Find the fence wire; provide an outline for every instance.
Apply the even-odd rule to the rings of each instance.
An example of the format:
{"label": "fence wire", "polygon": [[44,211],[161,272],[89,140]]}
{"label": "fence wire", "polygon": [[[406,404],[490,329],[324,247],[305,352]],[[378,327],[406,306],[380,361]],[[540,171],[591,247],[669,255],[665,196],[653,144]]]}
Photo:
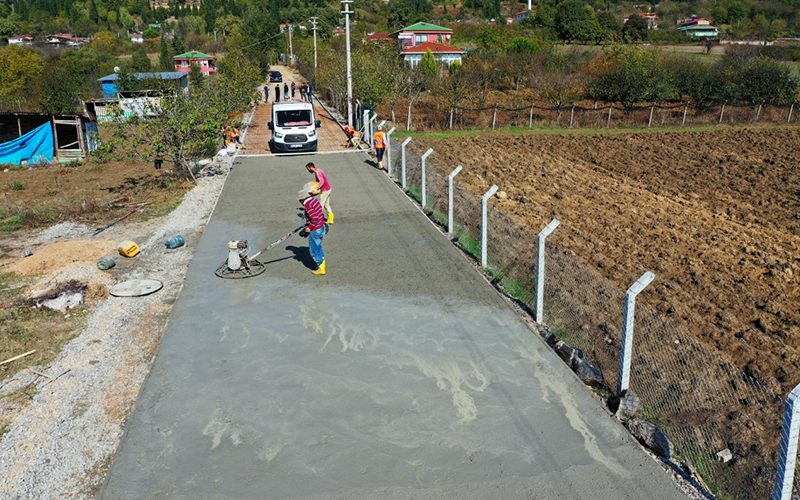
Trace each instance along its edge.
{"label": "fence wire", "polygon": [[[639,416],[657,425],[672,442],[676,458],[689,466],[718,498],[742,500],[770,498],[777,464],[784,401],[690,335],[670,324],[641,299],[636,307],[630,387],[641,399]],[[544,322],[560,340],[583,350],[585,357],[601,370],[609,393],[616,388],[619,366],[625,293],[567,249],[566,242],[578,242],[591,248],[603,248],[603,244],[562,222],[549,239],[545,249]],[[539,228],[524,227],[493,207],[490,200],[488,211],[487,271],[506,292],[530,310],[535,309],[536,249]],[[480,196],[459,187],[456,175],[453,189],[454,242],[476,259],[480,260],[481,208]],[[446,230],[448,201],[447,176],[457,165],[436,165],[429,156],[427,163],[426,213]],[[428,149],[415,138],[406,148],[407,191],[420,202],[420,152]],[[394,177],[400,182],[400,142],[393,138],[389,141]],[[683,109],[666,110],[664,120],[683,120]],[[734,457],[725,464],[715,454],[727,448]],[[696,316],[692,323],[707,328],[717,327]],[[795,477],[795,492],[800,492],[800,478]],[[632,284],[639,276],[625,276]]]}

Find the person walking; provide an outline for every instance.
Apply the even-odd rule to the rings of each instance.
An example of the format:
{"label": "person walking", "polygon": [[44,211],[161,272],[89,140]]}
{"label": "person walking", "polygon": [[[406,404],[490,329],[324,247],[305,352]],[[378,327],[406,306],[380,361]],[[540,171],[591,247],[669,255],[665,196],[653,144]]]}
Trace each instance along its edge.
{"label": "person walking", "polygon": [[326,275],[326,263],[322,243],[326,230],[322,206],[318,200],[311,195],[313,188],[308,182],[298,194],[298,198],[303,206],[306,225],[300,232],[300,236],[309,238],[309,252],[317,267],[312,273],[316,275]]}
{"label": "person walking", "polygon": [[300,85],[299,90],[301,100],[305,102],[307,100],[306,91],[306,84],[304,83]]}
{"label": "person walking", "polygon": [[386,146],[385,139],[385,134],[383,131],[383,127],[379,125],[376,132],[373,135],[373,141],[379,169],[383,170],[383,164],[382,162]]}
{"label": "person walking", "polygon": [[287,84],[285,82],[283,86],[284,100],[287,101],[289,100],[289,88]]}
{"label": "person walking", "polygon": [[307,98],[309,102],[313,102],[312,99],[312,88],[310,84],[307,84],[306,89],[307,94]]}
{"label": "person walking", "polygon": [[267,103],[269,98],[269,88],[268,84],[265,84],[263,89],[264,93],[264,102]]}
{"label": "person walking", "polygon": [[275,86],[275,101],[273,102],[279,102],[280,100],[280,86],[281,85],[277,84]]}
{"label": "person walking", "polygon": [[327,176],[323,170],[315,166],[313,162],[306,163],[306,170],[310,173],[314,174],[316,183],[314,195],[319,194],[319,200],[327,215],[326,224],[334,224],[334,215],[331,209],[330,204],[331,186],[328,180]]}
{"label": "person walking", "polygon": [[293,101],[295,97],[296,84],[293,80],[291,83],[291,97]]}

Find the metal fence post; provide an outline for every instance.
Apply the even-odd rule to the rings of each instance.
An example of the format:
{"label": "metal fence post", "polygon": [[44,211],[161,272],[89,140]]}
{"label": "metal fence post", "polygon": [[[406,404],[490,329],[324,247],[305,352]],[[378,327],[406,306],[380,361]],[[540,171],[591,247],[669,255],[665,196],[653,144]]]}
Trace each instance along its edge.
{"label": "metal fence post", "polygon": [[401,184],[404,189],[406,188],[406,145],[413,139],[409,136],[401,145]]}
{"label": "metal fence post", "polygon": [[453,231],[453,187],[454,177],[464,168],[460,165],[448,175],[448,219],[447,232],[452,235]]}
{"label": "metal fence post", "polygon": [[426,206],[426,158],[433,152],[433,148],[429,148],[421,157],[421,205],[424,209]]}
{"label": "metal fence post", "polygon": [[493,185],[481,198],[481,267],[487,267],[487,232],[488,218],[487,211],[488,199],[496,193],[499,188],[497,185]]}
{"label": "metal fence post", "polygon": [[648,285],[654,280],[655,274],[647,270],[627,291],[625,297],[625,302],[623,322],[622,351],[620,357],[620,361],[617,391],[617,395],[621,396],[629,387],[630,370],[633,344],[632,344],[634,329],[634,320],[636,296]]}
{"label": "metal fence post", "polygon": [[798,444],[798,436],[800,432],[800,395],[800,383],[790,392],[785,405],[779,453],[779,458],[776,477],[772,496],[772,500],[790,500],[792,495]]}
{"label": "metal fence post", "polygon": [[[382,120],[378,125],[378,127],[384,127],[386,123],[386,120]],[[377,115],[376,116],[377,118]]]}
{"label": "metal fence post", "polygon": [[392,127],[386,134],[386,143],[387,147],[386,149],[388,169],[388,173],[391,177],[393,172],[391,157],[392,159],[391,150],[391,135],[395,132],[396,128]]}
{"label": "metal fence post", "polygon": [[553,219],[538,235],[537,264],[536,293],[536,302],[535,321],[538,323],[544,323],[543,310],[543,304],[545,273],[544,274],[545,260],[545,239],[557,228],[560,223],[557,219]]}

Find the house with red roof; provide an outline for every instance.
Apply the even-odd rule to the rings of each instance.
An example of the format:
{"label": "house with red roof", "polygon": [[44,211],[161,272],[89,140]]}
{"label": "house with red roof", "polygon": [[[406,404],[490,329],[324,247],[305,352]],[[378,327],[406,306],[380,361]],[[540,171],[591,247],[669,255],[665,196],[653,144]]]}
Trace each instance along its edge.
{"label": "house with red roof", "polygon": [[417,45],[402,50],[401,53],[407,63],[413,68],[417,66],[421,60],[423,55],[428,51],[432,53],[437,63],[449,66],[455,62],[460,63],[463,55],[466,51],[453,47],[432,42],[424,42]]}
{"label": "house with red roof", "polygon": [[13,36],[8,38],[9,45],[31,45],[33,42],[33,36],[28,34],[20,35]]}
{"label": "house with red roof", "polygon": [[[655,12],[645,12],[636,14],[647,22],[648,29],[658,29],[658,17]],[[627,22],[630,18],[632,14],[625,14],[623,20],[623,24]]]}
{"label": "house with red roof", "polygon": [[370,40],[378,40],[389,39],[390,35],[387,33],[379,33],[375,32],[368,35],[367,34],[367,39]]}
{"label": "house with red roof", "polygon": [[453,30],[451,29],[423,22],[419,22],[401,29],[389,35],[398,40],[400,47],[404,50],[427,42],[444,45],[449,44],[453,34]]}
{"label": "house with red roof", "polygon": [[210,55],[205,54],[198,51],[190,51],[185,53],[174,56],[173,59],[175,66],[175,71],[180,72],[189,72],[192,65],[198,65],[204,75],[208,75],[216,72],[215,63],[215,57]]}

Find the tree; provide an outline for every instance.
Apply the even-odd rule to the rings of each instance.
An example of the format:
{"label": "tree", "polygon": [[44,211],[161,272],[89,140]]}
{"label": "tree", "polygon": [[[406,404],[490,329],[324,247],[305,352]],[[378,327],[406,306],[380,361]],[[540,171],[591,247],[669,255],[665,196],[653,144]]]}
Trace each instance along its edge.
{"label": "tree", "polygon": [[620,39],[622,35],[622,25],[610,11],[602,11],[597,14],[598,23],[602,32],[603,38],[610,41],[616,41]]}
{"label": "tree", "polygon": [[177,55],[185,53],[186,51],[184,47],[182,39],[176,36],[173,39],[172,44],[172,48],[175,55]]}
{"label": "tree", "polygon": [[423,55],[419,63],[417,68],[424,78],[429,87],[432,85],[438,74],[438,66],[435,60],[435,58],[429,48]]}
{"label": "tree", "polygon": [[121,41],[114,33],[107,31],[102,31],[95,34],[93,39],[90,43],[89,46],[98,52],[111,53],[117,52],[121,46]]}
{"label": "tree", "polygon": [[158,38],[161,34],[159,30],[155,28],[149,28],[145,30],[144,30],[142,34],[142,37],[147,40]]}
{"label": "tree", "polygon": [[44,74],[44,78],[41,79],[42,84],[39,91],[40,95],[40,107],[43,112],[57,114],[69,114],[74,113],[78,103],[80,80],[66,68],[60,65],[49,65]]}
{"label": "tree", "polygon": [[174,65],[173,57],[174,55],[171,50],[171,46],[167,43],[165,37],[162,37],[160,42],[159,61],[159,67],[161,71],[174,71],[175,66]]}
{"label": "tree", "polygon": [[133,70],[139,72],[148,72],[152,70],[152,65],[150,60],[144,48],[140,48],[133,52],[131,62]]}
{"label": "tree", "polygon": [[581,0],[569,0],[562,3],[557,7],[555,19],[555,27],[559,37],[568,42],[576,41],[581,42],[592,42],[598,39],[601,31],[597,19],[596,15],[592,9]]}
{"label": "tree", "polygon": [[266,10],[251,4],[245,12],[240,30],[245,40],[249,40],[249,46],[243,49],[247,55],[259,65],[262,75],[266,75],[270,65],[277,57],[282,39],[277,36],[281,31],[276,17]]}
{"label": "tree", "polygon": [[728,10],[724,6],[717,4],[712,8],[710,13],[714,22],[718,25],[727,24],[729,20]]}
{"label": "tree", "polygon": [[556,28],[556,9],[548,5],[540,5],[532,16],[530,13],[527,19],[530,19],[530,23],[533,27]]}
{"label": "tree", "polygon": [[178,173],[190,176],[193,161],[213,155],[220,145],[220,128],[230,122],[230,116],[235,115],[251,107],[257,98],[249,75],[235,76],[226,72],[221,78],[208,78],[189,92],[165,92],[158,104],[148,111],[153,114],[146,119],[134,117],[127,121],[121,118],[111,123],[114,139],[110,146],[122,156],[147,160],[159,158],[174,164]]}
{"label": "tree", "polygon": [[648,36],[648,25],[646,20],[640,16],[635,14],[628,17],[628,21],[623,26],[623,37],[627,43],[635,43],[641,41],[646,40]]}
{"label": "tree", "polygon": [[681,56],[672,58],[668,63],[669,69],[673,76],[673,80],[680,99],[687,97],[693,101],[697,106],[701,108],[713,102],[722,101],[725,91],[724,83],[727,79],[719,74],[718,65],[710,65],[693,57]]}
{"label": "tree", "polygon": [[743,69],[737,79],[741,99],[752,104],[775,104],[793,101],[797,99],[798,87],[800,83],[797,76],[793,73],[787,65],[771,59],[760,57],[751,60]]}
{"label": "tree", "polygon": [[17,25],[8,19],[0,18],[0,42],[4,42],[8,40],[8,38],[17,34],[18,29]]}
{"label": "tree", "polygon": [[387,25],[391,28],[400,28],[421,21],[425,21],[432,10],[431,4],[426,0],[395,0],[388,5],[386,13],[386,19]]}
{"label": "tree", "polygon": [[733,23],[737,23],[744,19],[748,15],[743,4],[739,2],[735,2],[728,5],[728,18],[729,22]]}
{"label": "tree", "polygon": [[95,0],[90,0],[89,3],[89,18],[92,22],[97,23],[99,22],[99,16],[97,7],[96,2]]}
{"label": "tree", "polygon": [[193,34],[206,34],[206,22],[204,18],[199,16],[187,16],[180,19],[179,25],[184,35]]}
{"label": "tree", "polygon": [[6,109],[22,109],[23,105],[27,103],[32,93],[31,90],[36,82],[40,79],[44,70],[44,62],[41,56],[32,50],[18,46],[7,46],[0,49],[0,103]]}
{"label": "tree", "polygon": [[215,23],[214,28],[221,33],[226,36],[230,36],[237,29],[241,26],[242,20],[240,17],[230,14],[221,17],[216,19]]}
{"label": "tree", "polygon": [[648,51],[635,47],[616,47],[609,51],[601,62],[590,83],[591,94],[594,98],[612,102],[619,101],[629,112],[636,103],[650,100],[656,102],[664,100],[672,90],[666,73],[661,69],[658,54],[653,51]]}

